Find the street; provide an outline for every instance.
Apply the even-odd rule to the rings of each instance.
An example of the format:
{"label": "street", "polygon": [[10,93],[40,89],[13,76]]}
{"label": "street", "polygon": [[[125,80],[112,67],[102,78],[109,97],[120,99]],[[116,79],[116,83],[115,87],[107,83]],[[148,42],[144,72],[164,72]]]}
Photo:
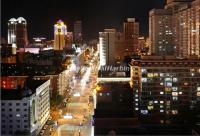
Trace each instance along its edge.
{"label": "street", "polygon": [[[74,83],[72,87],[72,94],[70,98],[68,100],[66,107],[61,109],[60,110],[59,118],[57,120],[58,124],[55,130],[51,135],[54,136],[90,136],[94,135],[93,132],[93,120],[92,116],[94,113],[94,109],[95,105],[94,104],[94,100],[91,101],[91,98],[93,98],[94,92],[93,91],[96,85],[97,77],[97,69],[94,68],[94,66],[97,66],[97,61],[93,61],[97,58],[97,54],[90,62],[91,65],[88,67],[84,67],[85,70],[83,75],[79,78],[74,79]],[[76,74],[75,72],[71,72],[72,74]]]}

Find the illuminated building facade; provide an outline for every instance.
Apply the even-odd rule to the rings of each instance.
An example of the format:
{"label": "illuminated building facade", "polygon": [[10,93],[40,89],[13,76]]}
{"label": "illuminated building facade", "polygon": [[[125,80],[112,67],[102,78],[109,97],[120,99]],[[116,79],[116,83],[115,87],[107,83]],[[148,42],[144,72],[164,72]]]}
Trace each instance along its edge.
{"label": "illuminated building facade", "polygon": [[2,97],[1,104],[1,134],[2,136],[15,135],[19,134],[23,135],[23,133],[32,136],[38,135],[40,131],[48,119],[50,115],[50,101],[49,92],[50,80],[41,81],[37,81],[33,80],[29,82],[27,82],[27,88],[25,88],[21,86],[21,88],[13,89],[2,89],[1,92]]}
{"label": "illuminated building facade", "polygon": [[149,29],[149,33],[152,46],[151,46],[152,48],[150,49],[152,54],[161,55],[172,55],[174,50],[174,47],[172,37],[172,29],[171,31],[172,25],[172,18],[171,16],[172,14],[170,10],[160,9],[154,9],[150,11],[149,20],[149,25],[150,23]]}
{"label": "illuminated building facade", "polygon": [[16,19],[15,18],[11,18],[8,23],[8,44],[13,44],[14,48],[23,48],[27,46],[28,44],[27,26],[27,22],[26,21],[23,17],[20,17]]}
{"label": "illuminated building facade", "polygon": [[115,63],[115,59],[114,55],[115,51],[115,40],[116,30],[114,29],[105,29],[105,31],[104,32],[100,32],[99,35],[99,43],[100,59],[100,66],[111,65]]}
{"label": "illuminated building facade", "polygon": [[67,32],[67,28],[63,21],[61,20],[59,20],[54,26],[54,50],[63,50],[63,48],[65,47],[66,41],[65,43]]}
{"label": "illuminated building facade", "polygon": [[17,20],[15,18],[11,18],[8,23],[8,44],[16,44],[16,30]]}
{"label": "illuminated building facade", "polygon": [[139,29],[139,23],[135,21],[135,18],[128,18],[126,23],[125,21],[124,24],[124,29],[123,27],[124,31],[123,29],[124,34],[124,38],[126,45],[126,51],[127,55],[132,55],[130,54],[138,53],[139,49],[138,50],[138,45]]}
{"label": "illuminated building facade", "polygon": [[82,43],[82,21],[76,21],[74,24],[74,42],[79,44]]}
{"label": "illuminated building facade", "polygon": [[151,43],[151,53],[154,54],[160,55],[162,54],[171,55],[173,54],[179,57],[186,57],[191,55],[195,55],[200,56],[200,22],[200,0],[196,0],[192,2],[192,0],[168,0],[165,9],[154,9],[150,11],[149,22],[149,32]]}
{"label": "illuminated building facade", "polygon": [[162,117],[157,121],[164,124],[166,117],[169,124],[170,117],[172,118],[176,115],[180,115],[184,109],[188,112],[198,109],[197,107],[200,100],[200,64],[199,60],[184,60],[186,61],[172,59],[168,58],[164,59],[160,58],[155,59],[155,58],[149,56],[148,59],[138,60],[133,60],[131,63],[131,85],[133,89],[134,97],[134,108],[136,112],[141,115],[146,116],[155,116],[155,120],[159,117]]}

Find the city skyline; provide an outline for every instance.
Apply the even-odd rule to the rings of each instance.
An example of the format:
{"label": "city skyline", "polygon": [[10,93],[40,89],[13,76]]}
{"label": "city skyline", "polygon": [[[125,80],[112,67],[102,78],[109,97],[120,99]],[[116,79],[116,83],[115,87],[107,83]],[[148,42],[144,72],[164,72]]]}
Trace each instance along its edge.
{"label": "city skyline", "polygon": [[[19,2],[15,0],[10,2],[10,0],[6,1],[3,0],[2,3],[3,7],[2,8],[2,37],[6,38],[7,32],[6,33],[7,27],[7,23],[10,18],[20,16],[24,17],[27,21],[28,27],[27,25],[28,31],[28,37],[31,38],[38,36],[47,36],[48,39],[53,39],[53,25],[58,21],[56,20],[62,19],[66,24],[70,31],[73,31],[73,23],[78,20],[81,20],[83,24],[83,33],[84,39],[90,39],[98,37],[98,32],[103,30],[104,28],[108,28],[113,27],[121,31],[122,31],[123,27],[123,22],[129,17],[135,17],[138,22],[141,22],[140,33],[142,35],[148,36],[148,13],[151,9],[156,8],[161,8],[164,6],[165,0],[153,0],[146,2],[139,0],[134,2],[130,0],[122,1],[112,1],[114,0],[108,1],[92,1],[82,2],[78,0],[69,2],[61,1],[59,2],[62,3],[59,8],[54,8],[55,4],[51,1],[43,1],[35,1],[31,2],[31,1],[27,2],[23,0]],[[28,4],[32,5],[31,8]],[[82,4],[76,4],[80,2]]]}
{"label": "city skyline", "polygon": [[5,136],[98,136],[111,136],[156,135],[171,135],[200,136],[200,0],[84,0],[62,0],[58,1],[46,0],[3,0],[2,4],[1,33],[1,79],[1,130],[0,135]]}

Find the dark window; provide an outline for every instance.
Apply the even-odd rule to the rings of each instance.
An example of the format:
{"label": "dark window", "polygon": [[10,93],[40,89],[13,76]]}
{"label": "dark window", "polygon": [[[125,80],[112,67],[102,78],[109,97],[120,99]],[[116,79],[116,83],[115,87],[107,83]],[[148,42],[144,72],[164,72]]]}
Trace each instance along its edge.
{"label": "dark window", "polygon": [[9,131],[9,134],[12,134],[12,131]]}
{"label": "dark window", "polygon": [[16,106],[19,106],[20,104],[21,103],[16,103]]}
{"label": "dark window", "polygon": [[28,126],[26,125],[24,125],[24,128],[28,128]]}
{"label": "dark window", "polygon": [[2,106],[6,105],[4,104],[6,103],[1,103]]}
{"label": "dark window", "polygon": [[24,109],[24,111],[27,111],[27,109]]}
{"label": "dark window", "polygon": [[12,106],[12,103],[9,103],[9,106]]}
{"label": "dark window", "polygon": [[5,111],[4,107],[2,110],[3,111]]}
{"label": "dark window", "polygon": [[14,122],[12,121],[14,120],[9,120],[10,123]]}
{"label": "dark window", "polygon": [[12,114],[10,114],[9,117],[12,117]]}
{"label": "dark window", "polygon": [[5,114],[0,115],[3,117],[5,117]]}
{"label": "dark window", "polygon": [[17,120],[15,121],[19,123],[20,121],[21,120]]}
{"label": "dark window", "polygon": [[3,123],[5,123],[5,120],[2,120]]}
{"label": "dark window", "polygon": [[24,120],[24,122],[29,122],[26,120]]}
{"label": "dark window", "polygon": [[20,109],[16,109],[16,111],[20,111]]}
{"label": "dark window", "polygon": [[0,132],[3,134],[5,134],[5,131]]}
{"label": "dark window", "polygon": [[5,125],[2,125],[2,128],[5,128]]}
{"label": "dark window", "polygon": [[27,106],[27,103],[23,103],[23,106]]}
{"label": "dark window", "polygon": [[8,126],[11,128],[14,126],[10,125]]}
{"label": "dark window", "polygon": [[9,109],[9,111],[12,111],[12,109]]}
{"label": "dark window", "polygon": [[27,117],[27,114],[25,114],[24,117]]}
{"label": "dark window", "polygon": [[17,125],[17,128],[20,128],[20,125]]}

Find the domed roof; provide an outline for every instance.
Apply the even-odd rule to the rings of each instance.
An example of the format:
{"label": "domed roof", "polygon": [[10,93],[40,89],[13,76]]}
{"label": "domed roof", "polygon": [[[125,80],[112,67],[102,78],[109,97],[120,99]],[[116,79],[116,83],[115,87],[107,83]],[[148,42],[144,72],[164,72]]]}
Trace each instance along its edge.
{"label": "domed roof", "polygon": [[26,22],[26,20],[22,17],[20,17],[16,19],[18,20],[16,21],[21,22]]}
{"label": "domed roof", "polygon": [[14,18],[12,18],[8,21],[11,22],[15,22],[18,21]]}

